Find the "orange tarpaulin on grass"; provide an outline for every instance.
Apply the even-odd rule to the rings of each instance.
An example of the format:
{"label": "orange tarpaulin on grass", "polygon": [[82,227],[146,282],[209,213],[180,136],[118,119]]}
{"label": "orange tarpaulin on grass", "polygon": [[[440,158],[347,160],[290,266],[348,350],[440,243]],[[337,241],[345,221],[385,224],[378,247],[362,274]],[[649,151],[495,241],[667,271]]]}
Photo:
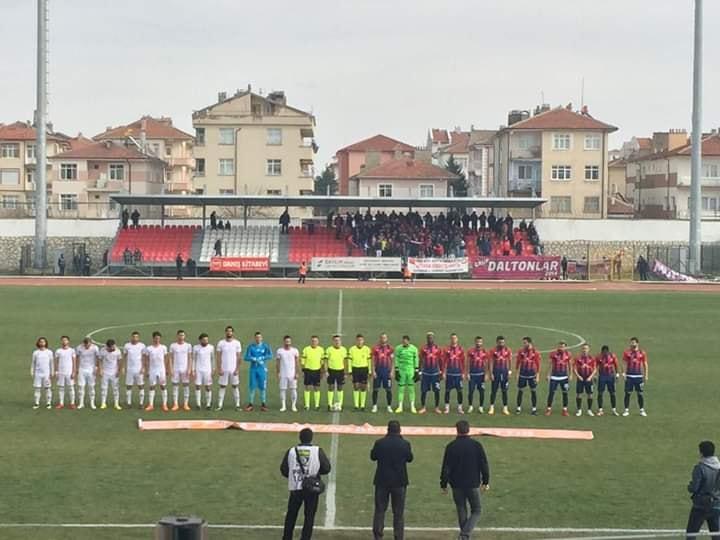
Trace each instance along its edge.
{"label": "orange tarpaulin on grass", "polygon": [[[380,436],[386,434],[386,426],[374,426],[366,423],[361,425],[286,423],[269,423],[237,422],[226,420],[172,420],[150,421],[138,419],[138,428],[142,431],[167,430],[214,430],[237,429],[250,432],[275,432],[292,433],[297,432],[306,427],[310,428],[316,433],[351,435],[369,435]],[[471,435],[480,436],[491,436],[507,438],[527,438],[577,440],[593,440],[593,431],[517,428],[471,428]],[[408,436],[456,436],[456,429],[452,427],[402,426],[402,434]]]}

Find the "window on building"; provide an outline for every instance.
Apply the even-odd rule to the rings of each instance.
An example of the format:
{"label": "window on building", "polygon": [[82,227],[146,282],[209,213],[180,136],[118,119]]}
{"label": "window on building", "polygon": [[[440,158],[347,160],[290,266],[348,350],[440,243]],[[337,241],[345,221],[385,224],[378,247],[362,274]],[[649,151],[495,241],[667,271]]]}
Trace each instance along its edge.
{"label": "window on building", "polygon": [[426,185],[419,185],[419,197],[422,198],[430,198],[434,197],[434,185],[430,184]]}
{"label": "window on building", "polygon": [[591,134],[585,136],[584,143],[584,150],[601,150],[601,136],[598,134]]}
{"label": "window on building", "polygon": [[20,182],[20,171],[17,169],[0,169],[0,185],[18,185]]}
{"label": "window on building", "polygon": [[115,180],[120,181],[124,180],[124,164],[109,164],[109,180]]}
{"label": "window on building", "polygon": [[567,133],[553,133],[553,150],[570,150],[571,146],[571,135]]}
{"label": "window on building", "polygon": [[599,166],[593,165],[586,165],[584,169],[585,173],[585,180],[591,181],[600,179],[600,173]]}
{"label": "window on building", "polygon": [[704,166],[704,177],[709,178],[716,178],[720,177],[720,165],[716,164],[709,164]]}
{"label": "window on building", "polygon": [[584,213],[588,214],[592,213],[595,214],[600,213],[600,197],[584,197]]}
{"label": "window on building", "polygon": [[194,131],[196,132],[195,139],[195,144],[198,145],[204,145],[205,143],[205,128],[203,127],[199,127]]}
{"label": "window on building", "polygon": [[566,181],[571,179],[572,169],[571,165],[553,165],[551,168],[551,180],[559,180]]}
{"label": "window on building", "polygon": [[166,157],[168,157],[172,156],[172,145],[170,142],[166,142],[165,145],[165,153]]}
{"label": "window on building", "polygon": [[234,144],[235,140],[235,132],[234,128],[219,128],[219,144],[224,145],[230,145]]}
{"label": "window on building", "polygon": [[4,195],[2,198],[2,209],[16,209],[18,205],[19,197],[14,195]]}
{"label": "window on building", "polygon": [[314,177],[314,171],[313,162],[310,160],[300,160],[301,176],[306,177]]}
{"label": "window on building", "polygon": [[205,159],[203,158],[196,158],[195,163],[195,175],[198,176],[205,176]]}
{"label": "window on building", "polygon": [[218,191],[220,195],[233,195],[235,194],[235,190],[233,189],[219,189]]}
{"label": "window on building", "polygon": [[267,128],[266,143],[269,145],[282,145],[282,128]]}
{"label": "window on building", "polygon": [[532,180],[532,167],[529,165],[518,165],[518,180]]}
{"label": "window on building", "polygon": [[550,212],[553,214],[568,214],[572,212],[572,200],[570,196],[550,196]]}
{"label": "window on building", "polygon": [[225,176],[234,175],[234,159],[219,159],[218,175]]}
{"label": "window on building", "polygon": [[268,159],[266,163],[266,174],[269,176],[279,176],[282,174],[281,159]]}
{"label": "window on building", "polygon": [[77,180],[77,164],[65,163],[61,163],[60,168],[60,179],[63,180],[69,180],[67,181]]}
{"label": "window on building", "polygon": [[0,157],[5,158],[19,158],[19,143],[5,143],[0,145]]}
{"label": "window on building", "polygon": [[26,147],[26,159],[31,160],[37,159],[36,158],[36,144],[27,144]]}
{"label": "window on building", "polygon": [[530,138],[526,136],[522,135],[520,135],[518,139],[518,147],[521,149],[525,149],[529,148],[530,144]]}
{"label": "window on building", "polygon": [[34,181],[34,175],[33,171],[28,171],[26,175],[26,181],[28,184],[32,184]]}
{"label": "window on building", "polygon": [[59,199],[60,203],[60,210],[77,210],[78,206],[78,194],[61,194]]}
{"label": "window on building", "polygon": [[392,197],[392,185],[390,184],[379,184],[378,187],[378,197]]}
{"label": "window on building", "polygon": [[282,191],[278,189],[268,189],[267,191],[266,189],[266,194],[270,196],[278,196],[282,195]]}

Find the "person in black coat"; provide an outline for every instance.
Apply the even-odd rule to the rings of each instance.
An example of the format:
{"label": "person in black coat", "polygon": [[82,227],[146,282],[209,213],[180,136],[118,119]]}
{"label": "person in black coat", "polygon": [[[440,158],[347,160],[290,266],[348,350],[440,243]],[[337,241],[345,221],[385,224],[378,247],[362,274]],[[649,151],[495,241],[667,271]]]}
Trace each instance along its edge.
{"label": "person in black coat", "polygon": [[[451,487],[453,498],[457,512],[460,531],[459,539],[469,539],[480,517],[481,512],[480,495],[480,490],[489,491],[489,467],[485,452],[481,444],[470,436],[470,427],[468,421],[462,420],[456,423],[457,438],[446,446],[441,471],[440,484],[443,494],[447,494],[448,483]],[[467,503],[471,508],[468,516]]]}
{"label": "person in black coat", "polygon": [[211,230],[216,230],[217,228],[217,216],[216,211],[213,211],[210,215],[210,224]]}
{"label": "person in black coat", "polygon": [[184,261],[182,256],[181,253],[177,253],[176,260],[175,258],[176,268],[176,279],[179,280],[183,279],[183,278],[182,274]]}
{"label": "person in black coat", "polygon": [[138,210],[136,209],[135,208],[131,215],[131,217],[132,223],[134,228],[137,228],[139,226],[140,214]]}
{"label": "person in black coat", "polygon": [[122,229],[127,229],[130,215],[129,217],[129,212],[126,208],[122,210],[121,216]]}
{"label": "person in black coat", "polygon": [[402,540],[404,536],[404,513],[406,489],[408,484],[407,463],[412,462],[413,456],[410,443],[402,438],[399,421],[391,420],[388,424],[387,435],[375,442],[370,455],[371,460],[378,462],[374,479],[375,493],[375,508],[373,520],[373,535],[375,539],[383,538],[384,519],[388,504],[388,499],[391,499],[393,518],[393,531],[395,540]]}
{"label": "person in black coat", "polygon": [[[693,469],[691,480],[688,485],[688,491],[691,495],[692,505],[686,529],[688,535],[699,533],[703,523],[706,522],[710,532],[720,532],[720,461],[715,454],[715,444],[710,441],[703,441],[699,444],[700,460]],[[711,538],[720,538],[720,535],[712,535]]]}

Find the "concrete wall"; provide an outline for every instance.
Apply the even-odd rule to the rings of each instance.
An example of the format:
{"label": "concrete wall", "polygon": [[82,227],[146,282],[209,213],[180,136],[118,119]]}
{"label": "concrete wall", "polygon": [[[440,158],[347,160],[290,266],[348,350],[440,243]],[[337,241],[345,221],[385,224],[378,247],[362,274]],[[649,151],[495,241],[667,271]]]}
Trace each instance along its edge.
{"label": "concrete wall", "polygon": [[[566,241],[625,242],[640,242],[651,243],[664,242],[687,243],[689,236],[689,222],[680,220],[636,220],[616,219],[604,220],[596,219],[592,220],[578,219],[537,219],[535,224],[542,242]],[[704,221],[702,227],[702,242],[720,242],[720,221]]]}
{"label": "concrete wall", "polygon": [[[71,237],[48,237],[48,261],[53,273],[57,271],[55,265],[60,253],[64,253],[66,264],[66,274],[73,274],[72,264],[73,244],[84,244],[86,252],[90,255],[92,262],[90,272],[94,272],[102,268],[103,255],[105,251],[110,249],[113,241],[113,237],[95,237],[79,236]],[[33,245],[33,236],[18,236],[14,237],[0,236],[0,273],[19,273],[22,248],[26,245]]]}

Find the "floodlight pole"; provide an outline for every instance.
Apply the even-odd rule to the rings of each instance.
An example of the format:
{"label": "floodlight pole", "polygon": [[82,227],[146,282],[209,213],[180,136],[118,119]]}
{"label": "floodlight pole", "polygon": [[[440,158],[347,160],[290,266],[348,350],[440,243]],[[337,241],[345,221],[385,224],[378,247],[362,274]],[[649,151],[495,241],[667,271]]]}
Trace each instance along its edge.
{"label": "floodlight pole", "polygon": [[691,275],[698,275],[701,271],[701,185],[702,177],[701,173],[702,157],[701,153],[702,137],[701,117],[702,111],[702,0],[695,0],[694,31],[693,84],[693,97],[691,147],[691,179],[689,247],[688,270]]}
{"label": "floodlight pole", "polygon": [[37,0],[37,75],[35,127],[37,136],[36,145],[35,198],[35,229],[33,266],[37,269],[42,269],[46,267],[47,227],[47,171],[46,166],[47,148],[46,132],[47,118],[47,71],[48,19],[47,0]]}

